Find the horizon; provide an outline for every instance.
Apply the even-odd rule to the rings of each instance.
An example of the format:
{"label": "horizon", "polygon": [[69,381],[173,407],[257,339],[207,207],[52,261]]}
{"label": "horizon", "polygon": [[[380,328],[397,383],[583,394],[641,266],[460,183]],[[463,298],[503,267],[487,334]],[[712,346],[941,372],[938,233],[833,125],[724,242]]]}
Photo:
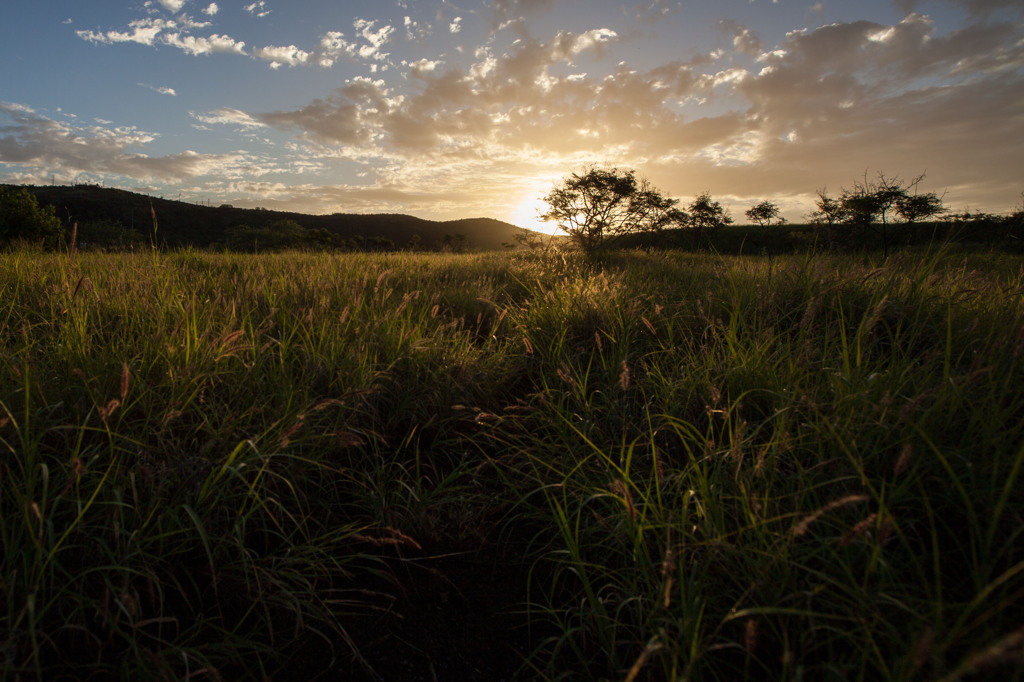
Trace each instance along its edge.
{"label": "horizon", "polygon": [[778,1],[586,3],[576,0],[488,0],[474,3],[324,2],[146,0],[131,10],[60,2],[12,7],[0,31],[0,54],[12,72],[0,96],[0,182],[11,184],[91,184],[186,201],[322,215],[400,213],[438,222],[485,216],[531,229],[543,195],[560,179],[590,164],[633,169],[685,207],[696,194],[708,190],[742,224],[744,210],[765,198],[777,203],[789,222],[802,223],[821,187],[833,194],[879,172],[909,180],[926,173],[919,190],[943,195],[950,209],[1005,214],[1020,206],[1024,181],[1018,163],[1024,152],[1024,6],[1009,0],[874,0],[852,6],[835,2],[782,3]]}

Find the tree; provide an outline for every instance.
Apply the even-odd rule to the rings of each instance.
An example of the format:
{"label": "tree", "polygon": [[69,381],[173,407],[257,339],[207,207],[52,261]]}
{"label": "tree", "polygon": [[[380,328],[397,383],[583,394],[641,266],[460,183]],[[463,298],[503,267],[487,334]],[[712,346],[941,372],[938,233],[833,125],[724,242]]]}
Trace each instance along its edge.
{"label": "tree", "polygon": [[764,200],[753,206],[745,212],[746,217],[753,222],[757,222],[759,226],[766,227],[771,225],[772,220],[778,218],[779,214],[779,208],[772,202],[768,200]]}
{"label": "tree", "polygon": [[0,186],[0,243],[9,243],[21,240],[40,242],[49,247],[55,248],[64,231],[61,222],[56,216],[54,207],[50,204],[40,207],[35,196],[25,187]]}
{"label": "tree", "polygon": [[685,214],[676,208],[678,200],[665,197],[644,178],[637,178],[634,170],[604,169],[592,167],[582,173],[574,173],[542,199],[549,205],[548,211],[541,215],[540,219],[555,221],[559,229],[567,233],[573,242],[586,251],[592,252],[606,247],[627,234],[658,231],[672,225],[682,225],[685,221]]}
{"label": "tree", "polygon": [[824,224],[831,225],[843,222],[845,219],[845,212],[841,201],[828,196],[826,188],[821,188],[816,191],[818,199],[815,203],[816,209],[808,216],[812,224]]}
{"label": "tree", "polygon": [[917,186],[925,176],[923,174],[916,178],[908,185],[907,190],[913,187],[914,193],[910,194],[908,190],[896,201],[896,214],[907,223],[913,223],[917,221],[935,217],[946,212],[946,208],[943,204],[943,199],[933,192],[922,194],[917,194]]}
{"label": "tree", "polygon": [[705,191],[695,197],[694,201],[689,205],[687,224],[696,231],[699,238],[712,231],[732,223],[732,219],[727,214],[719,202],[711,200],[710,192]]}
{"label": "tree", "polygon": [[879,172],[875,181],[868,181],[866,175],[863,182],[856,182],[851,190],[844,189],[840,201],[846,222],[862,226],[865,230],[872,229],[880,235],[884,254],[888,254],[888,227],[890,214],[908,223],[937,215],[945,210],[941,198],[933,193],[917,194],[917,187],[926,175],[922,174],[905,184],[898,176],[887,177],[883,172]]}

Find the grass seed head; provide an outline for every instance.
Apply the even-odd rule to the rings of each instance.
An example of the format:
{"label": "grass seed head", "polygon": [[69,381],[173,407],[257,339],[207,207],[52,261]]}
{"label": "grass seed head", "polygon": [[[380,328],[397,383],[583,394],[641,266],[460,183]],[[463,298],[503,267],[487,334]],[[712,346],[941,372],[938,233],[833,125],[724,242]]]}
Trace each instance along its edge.
{"label": "grass seed head", "polygon": [[798,524],[794,526],[791,532],[794,537],[798,537],[804,535],[812,524],[826,514],[836,509],[861,502],[867,501],[867,496],[863,495],[849,495],[833,501],[821,508],[803,518]]}
{"label": "grass seed head", "polygon": [[125,402],[130,386],[130,374],[127,363],[123,363],[122,367],[120,383],[120,397],[122,402]]}

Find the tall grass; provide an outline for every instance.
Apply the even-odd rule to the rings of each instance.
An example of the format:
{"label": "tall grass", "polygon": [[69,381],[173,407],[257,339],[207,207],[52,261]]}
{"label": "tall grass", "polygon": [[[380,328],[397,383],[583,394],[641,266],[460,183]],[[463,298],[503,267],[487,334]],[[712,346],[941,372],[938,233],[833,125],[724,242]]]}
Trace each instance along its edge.
{"label": "tall grass", "polygon": [[[593,260],[575,255],[217,255],[184,252],[131,255],[0,253],[0,537],[0,667],[23,680],[63,675],[254,678],[324,674],[379,676],[381,646],[416,649],[401,621],[412,621],[414,585],[452,584],[467,601],[492,569],[514,576],[492,617],[521,624],[521,679],[899,679],[1022,678],[1024,567],[1021,481],[1024,452],[1022,262],[1009,257],[907,253],[885,260],[810,255],[772,258],[626,253]],[[435,557],[455,557],[472,567],[444,576]]]}

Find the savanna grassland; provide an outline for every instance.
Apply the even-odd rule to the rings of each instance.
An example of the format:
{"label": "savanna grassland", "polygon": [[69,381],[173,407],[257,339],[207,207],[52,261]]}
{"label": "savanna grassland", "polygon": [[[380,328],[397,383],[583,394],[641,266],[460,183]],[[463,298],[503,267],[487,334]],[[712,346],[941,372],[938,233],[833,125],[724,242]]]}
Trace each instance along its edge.
{"label": "savanna grassland", "polygon": [[1016,256],[921,251],[891,257],[820,255],[763,257],[631,252],[603,256],[354,254],[0,254],[0,666],[6,679],[756,680],[1024,680],[1024,260]]}

